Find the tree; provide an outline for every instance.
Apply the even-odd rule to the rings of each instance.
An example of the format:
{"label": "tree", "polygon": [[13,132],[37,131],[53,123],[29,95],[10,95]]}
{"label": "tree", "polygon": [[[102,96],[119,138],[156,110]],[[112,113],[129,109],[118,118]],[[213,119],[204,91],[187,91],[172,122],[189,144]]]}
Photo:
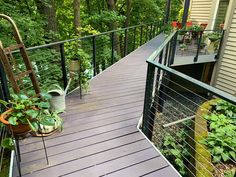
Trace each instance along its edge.
{"label": "tree", "polygon": [[40,14],[44,16],[46,19],[46,28],[45,28],[48,33],[53,35],[48,36],[48,38],[52,38],[53,41],[57,40],[57,38],[55,34],[58,32],[58,27],[57,23],[56,12],[55,1],[53,0],[49,0],[46,2],[42,0],[35,0],[37,8]]}
{"label": "tree", "polygon": [[73,20],[75,34],[77,34],[78,36],[79,32],[79,27],[81,26],[80,21],[80,0],[73,0],[73,4],[74,18],[74,22]]}

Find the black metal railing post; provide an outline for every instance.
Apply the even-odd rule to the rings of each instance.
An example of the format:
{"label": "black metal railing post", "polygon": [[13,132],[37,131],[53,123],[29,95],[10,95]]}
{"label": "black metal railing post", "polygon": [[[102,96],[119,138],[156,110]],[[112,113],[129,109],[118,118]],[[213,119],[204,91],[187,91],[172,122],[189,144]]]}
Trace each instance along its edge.
{"label": "black metal railing post", "polygon": [[142,44],[143,32],[143,25],[141,25],[140,34],[140,47]]}
{"label": "black metal railing post", "polygon": [[149,40],[152,39],[152,32],[153,24],[150,25]]}
{"label": "black metal railing post", "polygon": [[223,44],[224,34],[225,34],[225,30],[222,30],[221,34],[220,43],[218,48],[217,55],[215,57],[216,60],[218,60],[220,56],[221,49]]}
{"label": "black metal railing post", "polygon": [[143,117],[142,130],[147,137],[147,138],[151,140],[153,131],[152,133],[153,128],[154,120],[155,115],[151,114],[150,115],[150,111],[152,104],[152,96],[153,88],[154,78],[155,70],[155,66],[151,64],[148,64],[147,74],[146,79],[145,98],[144,100]]}
{"label": "black metal railing post", "polygon": [[136,48],[136,27],[134,28],[133,37],[133,52]]}
{"label": "black metal railing post", "polygon": [[160,22],[158,20],[155,31],[155,37],[158,33],[159,35]]}
{"label": "black metal railing post", "polygon": [[96,65],[96,40],[95,36],[92,37],[93,49],[93,73],[94,71],[93,76],[96,76],[97,72],[96,74],[96,68],[97,70]]}
{"label": "black metal railing post", "polygon": [[175,55],[176,53],[177,39],[178,35],[178,31],[177,31],[173,38],[173,40],[171,49],[172,53],[171,51],[171,56],[170,56],[168,65],[172,65],[174,62]]}
{"label": "black metal railing post", "polygon": [[165,65],[166,65],[168,61],[168,58],[169,54],[168,56],[169,50],[169,48],[170,42],[169,42],[166,47],[165,50],[164,64]]}
{"label": "black metal railing post", "polygon": [[10,98],[10,94],[8,84],[6,75],[2,64],[0,60],[0,79],[2,94],[1,99],[5,99],[3,100],[8,101]]}
{"label": "black metal railing post", "polygon": [[148,32],[149,28],[148,23],[146,27],[145,38],[145,42],[149,41],[148,40]]}
{"label": "black metal railing post", "polygon": [[64,43],[63,43],[59,45],[60,47],[61,61],[62,74],[63,78],[63,82],[64,90],[66,88],[68,83],[67,76],[66,65],[65,56]]}
{"label": "black metal railing post", "polygon": [[124,44],[124,56],[128,55],[127,54],[127,46],[128,42],[127,44],[128,37],[127,34],[128,36],[128,31],[129,30],[125,29],[125,33]]}
{"label": "black metal railing post", "polygon": [[114,37],[115,35],[113,31],[111,34],[111,63],[113,64],[115,62],[114,59],[114,45],[115,45],[114,41]]}
{"label": "black metal railing post", "polygon": [[199,53],[200,49],[201,43],[203,32],[202,30],[200,33],[200,36],[198,40],[197,51],[196,56],[194,58],[194,62],[197,62],[198,60]]}

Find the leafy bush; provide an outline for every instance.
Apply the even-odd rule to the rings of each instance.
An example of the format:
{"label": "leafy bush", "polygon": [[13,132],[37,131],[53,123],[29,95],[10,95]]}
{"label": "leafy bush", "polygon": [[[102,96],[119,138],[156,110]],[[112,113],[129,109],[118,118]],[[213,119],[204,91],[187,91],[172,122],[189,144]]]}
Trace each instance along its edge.
{"label": "leafy bush", "polygon": [[184,132],[187,130],[182,129],[174,135],[169,133],[166,133],[164,139],[164,141],[162,149],[163,149],[162,152],[165,157],[173,164],[180,173],[181,175],[186,176],[187,174],[187,170],[184,163],[185,163],[186,159],[188,159],[190,155],[189,152],[189,148],[186,142],[187,137],[186,134],[188,132]]}
{"label": "leafy bush", "polygon": [[214,106],[213,104],[212,113],[209,114],[204,116],[205,119],[209,121],[209,129],[210,131],[206,139],[204,139],[201,143],[207,146],[208,150],[209,150],[213,157],[213,163],[216,163],[221,161],[225,162],[233,160],[236,160],[236,153],[235,155],[236,147],[236,136],[235,138],[236,130],[236,106],[233,105],[223,100],[219,100]]}

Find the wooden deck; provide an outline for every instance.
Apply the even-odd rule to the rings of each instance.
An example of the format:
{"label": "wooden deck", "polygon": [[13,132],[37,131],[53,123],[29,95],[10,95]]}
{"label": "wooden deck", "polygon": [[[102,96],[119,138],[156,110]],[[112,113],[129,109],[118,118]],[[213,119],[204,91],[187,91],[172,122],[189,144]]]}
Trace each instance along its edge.
{"label": "wooden deck", "polygon": [[[146,58],[164,41],[164,36],[160,35],[127,56],[91,80],[90,89],[88,94],[84,95],[82,100],[79,99],[79,94],[73,93],[67,97],[67,109],[64,118],[64,130],[60,134],[56,134],[46,138],[46,144],[49,157],[49,165],[46,165],[46,161],[43,149],[43,145],[40,138],[28,138],[21,141],[22,171],[24,177],[96,177],[101,176],[122,177],[120,176],[129,177],[143,176],[150,177],[175,177],[180,176],[174,169],[154,147],[149,142],[137,128],[138,121],[141,117],[143,107],[146,70],[147,66],[145,62]],[[18,176],[15,168],[13,176]]]}

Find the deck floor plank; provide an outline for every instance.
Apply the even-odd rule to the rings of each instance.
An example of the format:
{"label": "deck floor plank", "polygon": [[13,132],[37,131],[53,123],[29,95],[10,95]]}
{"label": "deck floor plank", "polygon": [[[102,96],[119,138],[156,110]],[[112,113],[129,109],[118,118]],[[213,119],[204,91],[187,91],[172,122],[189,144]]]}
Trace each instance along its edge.
{"label": "deck floor plank", "polygon": [[[89,91],[80,99],[77,91],[74,92],[67,96],[66,102],[67,106],[66,113],[61,114],[64,120],[64,131],[45,138],[46,145],[49,158],[49,165],[46,165],[46,160],[41,139],[34,137],[25,139],[20,142],[21,146],[22,168],[23,177],[57,177],[62,176],[67,177],[71,176],[80,177],[117,176],[123,176],[132,177],[159,174],[167,174],[174,177],[179,175],[173,168],[149,142],[137,128],[137,124],[141,116],[143,107],[145,83],[146,71],[147,66],[145,61],[151,54],[164,40],[164,36],[160,35],[147,43],[95,77],[91,80]],[[14,170],[14,176],[18,176],[15,168]]]}

